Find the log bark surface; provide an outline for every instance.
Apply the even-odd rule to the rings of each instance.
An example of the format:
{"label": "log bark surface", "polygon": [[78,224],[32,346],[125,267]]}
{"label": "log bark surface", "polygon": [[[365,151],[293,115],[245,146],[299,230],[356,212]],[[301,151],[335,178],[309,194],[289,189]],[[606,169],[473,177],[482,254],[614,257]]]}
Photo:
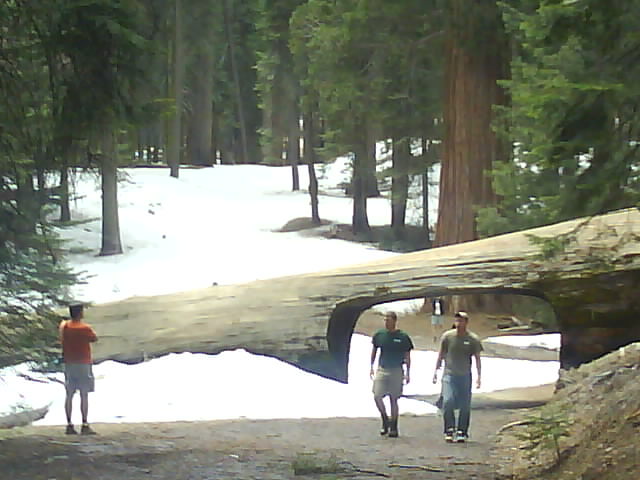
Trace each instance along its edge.
{"label": "log bark surface", "polygon": [[35,409],[26,409],[22,411],[7,414],[0,417],[0,429],[9,429],[28,425],[44,417],[48,412],[50,404],[43,407]]}
{"label": "log bark surface", "polygon": [[[640,212],[634,208],[610,214],[471,242],[400,255],[368,263],[319,272],[151,297],[135,297],[118,302],[92,306],[86,319],[94,325],[100,338],[93,351],[96,361],[111,359],[132,363],[174,352],[218,353],[224,350],[243,348],[250,352],[276,357],[309,371],[341,381],[346,381],[350,337],[360,313],[377,304],[397,300],[457,294],[486,293],[507,293],[531,295],[547,299],[554,306],[562,328],[611,326],[620,320],[638,322],[640,307],[637,292],[640,285]],[[541,258],[541,248],[530,237],[557,239],[564,234],[575,235],[562,251],[547,259]]]}

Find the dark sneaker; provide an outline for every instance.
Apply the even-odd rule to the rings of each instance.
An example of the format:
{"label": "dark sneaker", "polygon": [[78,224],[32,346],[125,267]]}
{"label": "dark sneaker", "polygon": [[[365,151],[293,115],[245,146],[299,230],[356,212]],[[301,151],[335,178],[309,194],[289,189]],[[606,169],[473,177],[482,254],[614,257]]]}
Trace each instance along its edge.
{"label": "dark sneaker", "polygon": [[448,430],[450,431],[445,432],[444,438],[446,443],[453,443],[454,439],[454,433],[452,430]]}
{"label": "dark sneaker", "polygon": [[73,425],[70,424],[66,426],[65,434],[70,435],[76,435],[77,433]]}
{"label": "dark sneaker", "polygon": [[465,443],[468,439],[468,435],[465,433],[461,431],[458,431],[456,435],[455,440],[458,443]]}
{"label": "dark sneaker", "polygon": [[380,435],[385,435],[389,433],[389,422],[387,418],[383,418],[382,421],[382,425],[380,429]]}
{"label": "dark sneaker", "polygon": [[81,428],[81,434],[84,435],[96,435],[97,433],[87,424],[83,424]]}
{"label": "dark sneaker", "polygon": [[396,419],[390,421],[389,434],[387,435],[391,438],[396,438],[399,436],[398,429],[398,420]]}

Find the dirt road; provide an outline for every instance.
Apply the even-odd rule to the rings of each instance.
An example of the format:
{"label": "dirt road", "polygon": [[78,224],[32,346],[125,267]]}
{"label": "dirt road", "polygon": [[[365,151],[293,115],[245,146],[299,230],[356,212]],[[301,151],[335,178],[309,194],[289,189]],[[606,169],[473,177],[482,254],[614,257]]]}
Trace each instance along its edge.
{"label": "dirt road", "polygon": [[[0,441],[0,478],[16,480],[121,480],[165,480],[258,479],[351,478],[355,475],[401,479],[425,478],[486,480],[495,478],[491,457],[492,437],[500,426],[510,421],[514,412],[494,410],[473,412],[471,440],[465,444],[445,444],[441,434],[441,418],[437,416],[402,416],[400,420],[400,436],[396,440],[378,435],[378,420],[370,418],[356,419],[245,420],[179,423],[130,424],[98,424],[94,426],[100,435],[88,437],[63,435],[61,427],[27,427],[15,431]],[[310,473],[314,466],[329,472],[324,475]],[[294,476],[294,466],[307,473]]]}

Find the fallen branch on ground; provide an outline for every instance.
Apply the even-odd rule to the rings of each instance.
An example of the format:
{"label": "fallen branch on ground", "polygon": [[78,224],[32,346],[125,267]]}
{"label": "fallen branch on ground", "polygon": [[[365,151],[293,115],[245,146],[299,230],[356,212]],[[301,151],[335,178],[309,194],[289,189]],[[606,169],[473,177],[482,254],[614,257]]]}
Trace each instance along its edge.
{"label": "fallen branch on ground", "polygon": [[339,464],[346,467],[350,471],[344,472],[348,474],[350,473],[368,475],[390,478],[390,475],[372,470],[364,469],[358,467],[351,462],[347,461],[343,461]]}
{"label": "fallen branch on ground", "polygon": [[54,377],[49,376],[44,379],[39,379],[35,378],[23,373],[18,373],[17,376],[33,382],[47,384],[45,383],[54,382],[64,384],[64,381],[61,380]]}
{"label": "fallen branch on ground", "polygon": [[444,468],[425,465],[406,465],[400,464],[392,463],[387,466],[391,467],[418,470],[433,472],[445,472]]}
{"label": "fallen branch on ground", "polygon": [[509,429],[518,426],[525,426],[530,424],[533,422],[530,420],[518,420],[504,425],[497,430],[496,435],[500,434]]}

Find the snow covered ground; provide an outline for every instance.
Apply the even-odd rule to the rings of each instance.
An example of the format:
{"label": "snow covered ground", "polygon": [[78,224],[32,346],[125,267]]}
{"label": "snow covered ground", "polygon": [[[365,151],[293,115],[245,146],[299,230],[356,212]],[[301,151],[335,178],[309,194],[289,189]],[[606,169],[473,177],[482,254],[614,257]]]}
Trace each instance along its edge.
{"label": "snow covered ground", "polygon": [[[169,177],[167,169],[124,169],[119,187],[120,223],[124,255],[98,258],[100,243],[100,184],[97,176],[86,173],[76,176],[77,199],[72,206],[73,219],[86,221],[61,232],[72,250],[69,261],[77,270],[86,272],[87,284],[74,289],[73,299],[99,303],[135,296],[169,293],[220,284],[230,284],[331,268],[396,255],[364,245],[294,233],[276,233],[289,219],[311,216],[308,193],[291,191],[291,168],[239,165],[200,169],[181,169],[179,179]],[[346,386],[302,371],[283,362],[237,350],[214,355],[174,354],[133,366],[108,361],[95,366],[96,392],[90,395],[90,422],[127,422],[251,418],[356,417],[377,415],[370,391],[369,367],[370,339],[361,335],[353,336],[349,368],[350,383]],[[20,405],[37,407],[51,403],[50,412],[39,424],[64,424],[64,389],[60,382],[35,382],[24,379],[21,372],[38,378],[25,364],[0,371],[0,413]],[[483,360],[483,391],[553,382],[557,378],[558,362],[534,362],[488,358]],[[339,195],[336,187],[344,178],[344,159],[325,168],[320,180],[322,190],[328,193],[320,198],[320,217],[334,222],[351,223],[352,201]],[[430,383],[436,352],[413,352],[412,380],[404,392],[411,394],[436,393],[440,387]],[[390,207],[386,197],[368,201],[369,220],[373,226],[390,223]],[[400,411],[420,414],[435,413],[435,408],[417,400],[401,399]],[[389,307],[401,311],[412,308],[410,301]],[[308,184],[306,168],[300,168],[301,186]],[[436,205],[438,192],[432,192],[431,205]],[[420,218],[419,212],[411,211],[408,218]],[[543,341],[557,344],[557,336]],[[87,322],[91,322],[91,309],[87,311]]]}

